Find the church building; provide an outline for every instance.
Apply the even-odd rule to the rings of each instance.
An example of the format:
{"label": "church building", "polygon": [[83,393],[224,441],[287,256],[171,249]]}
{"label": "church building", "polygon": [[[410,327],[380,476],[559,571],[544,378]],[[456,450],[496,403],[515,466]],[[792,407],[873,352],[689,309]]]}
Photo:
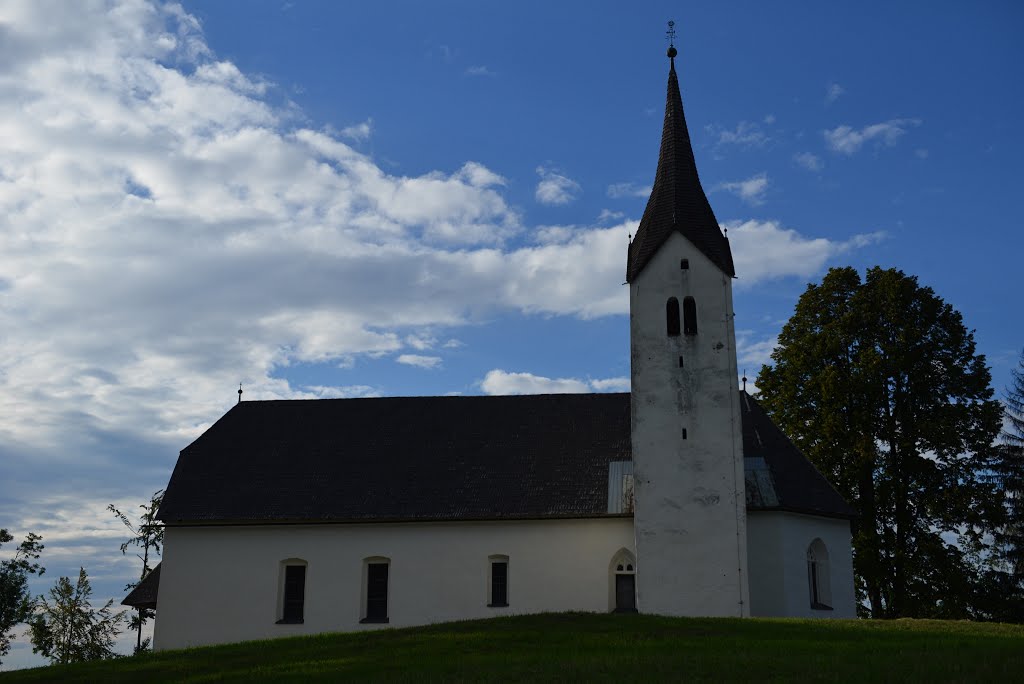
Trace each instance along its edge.
{"label": "church building", "polygon": [[631,393],[610,394],[364,398],[240,402],[180,453],[158,515],[166,527],[162,562],[123,603],[157,608],[154,647],[164,649],[323,632],[404,626],[541,611],[638,612],[677,616],[856,617],[851,542],[852,509],[738,383],[732,290],[733,256],[699,181],[670,46],[667,98],[660,152],[652,193],[626,256],[626,279],[630,289]]}

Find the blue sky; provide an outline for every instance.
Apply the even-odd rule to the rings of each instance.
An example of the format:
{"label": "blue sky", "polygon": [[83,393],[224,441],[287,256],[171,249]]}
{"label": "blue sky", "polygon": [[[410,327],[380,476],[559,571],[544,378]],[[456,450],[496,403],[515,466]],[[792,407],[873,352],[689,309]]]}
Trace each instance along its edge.
{"label": "blue sky", "polygon": [[[625,391],[629,373],[625,250],[655,172],[667,73],[665,21],[677,21],[680,83],[700,174],[719,221],[728,228],[737,266],[735,296],[740,364],[753,378],[803,289],[833,265],[894,266],[918,277],[963,314],[1001,392],[1024,344],[1024,331],[1014,285],[1024,244],[1015,218],[1022,183],[1024,11],[1018,3],[642,3],[484,3],[186,2],[182,5],[114,0],[82,3],[0,2],[0,291],[0,527],[45,535],[47,581],[86,565],[99,597],[116,596],[137,570],[117,552],[121,533],[104,509],[108,502],[130,509],[166,483],[178,452],[234,403],[240,380],[247,399],[543,391]],[[21,642],[4,667],[39,662]]]}

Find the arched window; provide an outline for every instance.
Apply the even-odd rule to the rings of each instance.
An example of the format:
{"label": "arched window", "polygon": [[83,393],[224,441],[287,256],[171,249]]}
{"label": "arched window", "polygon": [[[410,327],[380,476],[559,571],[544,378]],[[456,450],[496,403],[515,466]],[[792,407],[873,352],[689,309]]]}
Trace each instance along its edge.
{"label": "arched window", "polygon": [[277,624],[302,624],[304,620],[304,602],[306,573],[308,564],[304,559],[290,558],[281,561],[279,567],[278,617]]}
{"label": "arched window", "polygon": [[695,301],[693,297],[687,296],[683,302],[683,327],[685,335],[697,335],[697,321]]}
{"label": "arched window", "polygon": [[680,336],[680,312],[678,300],[674,297],[668,299],[666,306],[667,336]]}
{"label": "arched window", "polygon": [[613,612],[636,612],[635,557],[628,549],[622,548],[613,556],[610,566],[610,607]]}
{"label": "arched window", "polygon": [[388,605],[390,559],[385,557],[368,557],[363,560],[362,602],[362,616],[361,623],[389,623]]}
{"label": "arched window", "polygon": [[682,259],[680,263],[680,266],[681,270],[688,270],[689,268],[689,263],[688,259]]}
{"label": "arched window", "polygon": [[832,605],[830,579],[829,556],[826,546],[821,539],[817,538],[810,543],[807,552],[807,565],[809,596],[811,608],[817,610],[832,610]]}

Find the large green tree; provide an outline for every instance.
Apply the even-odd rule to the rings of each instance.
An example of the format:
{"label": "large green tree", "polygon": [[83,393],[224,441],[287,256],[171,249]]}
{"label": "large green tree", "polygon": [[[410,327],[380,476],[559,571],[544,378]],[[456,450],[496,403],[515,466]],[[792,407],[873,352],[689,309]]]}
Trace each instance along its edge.
{"label": "large green tree", "polygon": [[[14,628],[17,624],[25,622],[31,617],[33,603],[28,585],[28,575],[43,575],[44,569],[37,561],[43,549],[40,536],[30,532],[16,549],[13,557],[0,562],[0,660],[9,653]],[[0,546],[13,541],[14,537],[5,529],[0,529]]]}
{"label": "large green tree", "polygon": [[1001,406],[993,397],[990,373],[959,313],[927,287],[899,270],[870,268],[863,280],[854,268],[831,268],[820,284],[810,284],[780,334],[772,365],[763,366],[757,380],[761,400],[777,423],[855,507],[854,559],[859,593],[872,617],[968,617],[976,614],[974,603],[986,533],[1000,523],[1003,511],[996,485],[986,477],[1001,419]]}
{"label": "large green tree", "polygon": [[29,624],[33,650],[54,662],[63,664],[116,657],[113,647],[125,617],[123,612],[112,612],[113,598],[99,609],[93,608],[90,600],[92,589],[85,570],[81,568],[77,582],[73,585],[68,577],[60,577],[49,593],[49,598],[42,596],[38,597],[34,615]]}
{"label": "large green tree", "polygon": [[[142,553],[137,555],[141,563],[140,581],[127,584],[126,590],[134,589],[149,573],[152,569],[150,565],[151,554],[159,554],[163,543],[164,529],[156,517],[163,498],[163,490],[159,490],[153,494],[148,502],[139,506],[142,510],[137,522],[134,522],[112,504],[108,505],[108,509],[124,524],[132,536],[119,547],[124,555],[130,546],[136,546]],[[130,621],[128,628],[137,632],[136,654],[149,650],[150,638],[142,640],[142,630],[146,622],[155,616],[155,611],[145,608],[140,608]]]}

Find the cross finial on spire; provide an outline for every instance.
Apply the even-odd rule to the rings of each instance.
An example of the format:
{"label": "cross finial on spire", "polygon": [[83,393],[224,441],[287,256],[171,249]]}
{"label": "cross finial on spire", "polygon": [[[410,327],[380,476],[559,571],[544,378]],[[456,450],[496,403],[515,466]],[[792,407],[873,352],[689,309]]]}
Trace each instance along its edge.
{"label": "cross finial on spire", "polygon": [[238,392],[237,390],[238,396],[238,403],[242,402],[241,401],[243,392],[242,387],[242,382],[241,384],[240,382]]}
{"label": "cross finial on spire", "polygon": [[746,391],[746,387],[747,381],[748,379],[746,375],[746,371],[744,369],[742,379],[742,388],[744,392]]}
{"label": "cross finial on spire", "polygon": [[674,58],[678,53],[674,45],[674,41],[676,33],[674,26],[675,26],[675,22],[671,19],[668,23],[668,29],[666,32],[669,42],[669,47],[667,53],[667,55],[674,64]]}

